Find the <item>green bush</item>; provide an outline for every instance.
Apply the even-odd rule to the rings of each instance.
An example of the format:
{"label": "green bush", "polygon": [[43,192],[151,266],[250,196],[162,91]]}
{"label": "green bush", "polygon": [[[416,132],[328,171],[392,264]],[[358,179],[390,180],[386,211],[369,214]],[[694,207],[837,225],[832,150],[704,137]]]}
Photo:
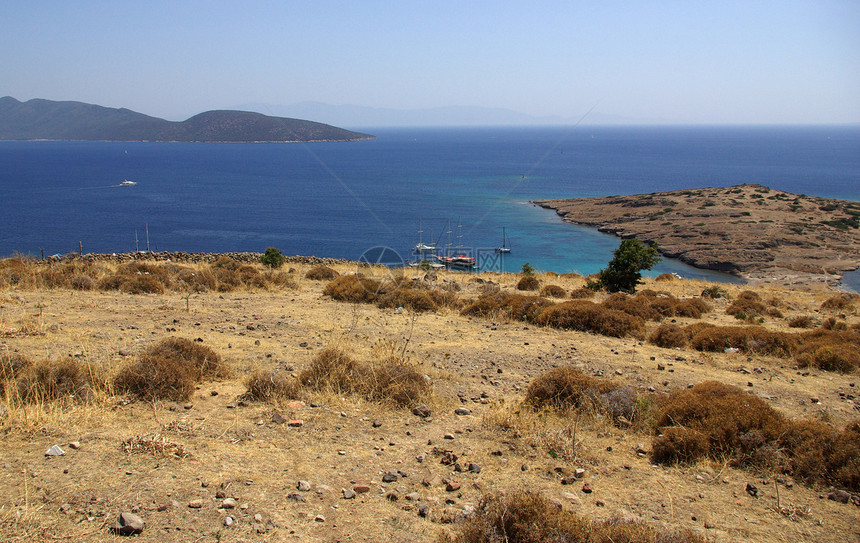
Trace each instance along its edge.
{"label": "green bush", "polygon": [[636,285],[641,282],[641,271],[651,269],[660,259],[656,246],[647,246],[634,238],[622,240],[619,247],[613,254],[613,258],[605,269],[601,270],[596,284],[610,292],[617,292],[621,291],[630,292],[635,291]]}
{"label": "green bush", "polygon": [[271,268],[278,268],[284,264],[285,258],[279,249],[272,247],[268,247],[260,259],[261,263]]}

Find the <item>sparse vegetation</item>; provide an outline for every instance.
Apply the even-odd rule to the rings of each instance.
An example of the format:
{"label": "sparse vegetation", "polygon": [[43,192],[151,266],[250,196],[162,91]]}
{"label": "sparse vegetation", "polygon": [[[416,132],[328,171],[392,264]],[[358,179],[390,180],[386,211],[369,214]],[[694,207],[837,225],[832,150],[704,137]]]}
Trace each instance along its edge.
{"label": "sparse vegetation", "polygon": [[273,269],[281,267],[285,263],[285,258],[279,249],[272,247],[268,247],[260,259],[261,263],[268,267]]}
{"label": "sparse vegetation", "polygon": [[647,246],[634,238],[623,240],[613,254],[613,258],[606,267],[599,274],[597,284],[610,292],[634,292],[641,279],[641,271],[651,269],[660,259],[656,246]]}

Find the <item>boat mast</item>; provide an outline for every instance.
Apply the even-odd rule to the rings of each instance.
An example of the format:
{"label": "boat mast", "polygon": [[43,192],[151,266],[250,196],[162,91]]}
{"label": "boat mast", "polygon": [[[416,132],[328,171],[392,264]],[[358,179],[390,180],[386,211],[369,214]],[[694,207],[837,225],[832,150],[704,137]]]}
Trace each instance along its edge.
{"label": "boat mast", "polygon": [[147,252],[150,252],[149,231],[148,233],[148,223],[146,223],[146,248]]}
{"label": "boat mast", "polygon": [[135,229],[135,252],[139,252],[139,246],[138,233],[137,229]]}

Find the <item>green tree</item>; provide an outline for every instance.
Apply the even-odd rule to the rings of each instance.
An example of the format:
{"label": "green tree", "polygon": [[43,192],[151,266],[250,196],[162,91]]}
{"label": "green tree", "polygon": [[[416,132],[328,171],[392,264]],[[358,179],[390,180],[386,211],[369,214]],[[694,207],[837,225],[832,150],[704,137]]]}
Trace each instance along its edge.
{"label": "green tree", "polygon": [[641,282],[641,270],[649,270],[662,259],[658,256],[657,246],[648,246],[634,238],[622,240],[619,248],[613,253],[613,258],[608,264],[606,268],[600,271],[597,282],[599,287],[604,288],[611,293],[620,291],[635,292],[636,285]]}
{"label": "green tree", "polygon": [[277,268],[284,264],[285,258],[279,249],[272,247],[268,247],[260,259],[261,263],[271,268]]}
{"label": "green tree", "polygon": [[526,276],[533,276],[535,273],[535,269],[531,266],[529,262],[527,262],[522,265],[522,269],[521,270],[523,275]]}

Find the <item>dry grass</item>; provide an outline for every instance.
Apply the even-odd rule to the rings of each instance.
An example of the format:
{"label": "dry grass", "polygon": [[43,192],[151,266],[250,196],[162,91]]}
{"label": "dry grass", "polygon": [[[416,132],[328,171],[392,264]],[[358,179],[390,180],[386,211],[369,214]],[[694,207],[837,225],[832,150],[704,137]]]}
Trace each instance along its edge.
{"label": "dry grass", "polygon": [[640,521],[621,518],[612,518],[601,521],[595,521],[560,508],[538,493],[518,490],[509,494],[493,493],[483,497],[474,514],[458,526],[455,533],[444,535],[438,540],[443,543],[506,543],[583,542],[606,543],[617,542],[640,543],[705,543],[707,539],[688,530],[677,532],[660,531]]}
{"label": "dry grass", "polygon": [[537,324],[565,330],[573,330],[596,333],[604,336],[617,337],[631,336],[639,338],[644,337],[645,329],[643,320],[625,312],[606,308],[588,301],[576,300],[558,304],[545,309],[533,320]]}
{"label": "dry grass", "polygon": [[384,293],[381,282],[373,279],[362,277],[358,275],[345,275],[337,278],[327,284],[322,293],[337,301],[355,303],[374,303],[380,294]]}
{"label": "dry grass", "polygon": [[559,298],[563,298],[567,297],[567,291],[563,287],[556,285],[551,284],[549,285],[545,285],[540,291],[540,296],[545,297]]}
{"label": "dry grass", "polygon": [[160,457],[171,458],[187,458],[191,456],[187,449],[182,445],[169,440],[163,435],[156,433],[150,433],[133,436],[123,441],[121,447],[124,453],[139,453],[148,454]]}
{"label": "dry grass", "polygon": [[67,403],[84,402],[92,399],[95,390],[105,390],[105,380],[101,371],[76,358],[67,358],[56,360],[41,360],[34,363],[23,357],[12,357],[3,362],[3,370],[6,381],[4,392],[6,400],[14,404],[42,404],[59,400]]}
{"label": "dry grass", "polygon": [[243,395],[244,399],[267,402],[276,404],[285,401],[299,398],[301,388],[299,382],[294,378],[282,371],[274,370],[258,370],[251,374],[245,381],[246,391]]}
{"label": "dry grass", "polygon": [[620,386],[611,381],[590,376],[571,366],[563,366],[552,370],[538,377],[531,382],[526,392],[525,402],[535,407],[548,407],[556,409],[568,409],[585,407],[586,402],[591,408],[596,408],[597,396],[616,389]]}
{"label": "dry grass", "polygon": [[316,266],[310,269],[305,275],[306,279],[322,281],[322,280],[329,281],[335,279],[341,275],[331,267],[320,265],[321,266]]}
{"label": "dry grass", "polygon": [[846,310],[853,309],[857,301],[860,300],[860,295],[849,293],[840,293],[824,301],[821,305],[821,309],[826,310],[834,311],[838,310],[842,311]]}
{"label": "dry grass", "polygon": [[517,282],[516,289],[522,291],[536,291],[540,289],[540,281],[536,277],[532,276],[524,276]]}

